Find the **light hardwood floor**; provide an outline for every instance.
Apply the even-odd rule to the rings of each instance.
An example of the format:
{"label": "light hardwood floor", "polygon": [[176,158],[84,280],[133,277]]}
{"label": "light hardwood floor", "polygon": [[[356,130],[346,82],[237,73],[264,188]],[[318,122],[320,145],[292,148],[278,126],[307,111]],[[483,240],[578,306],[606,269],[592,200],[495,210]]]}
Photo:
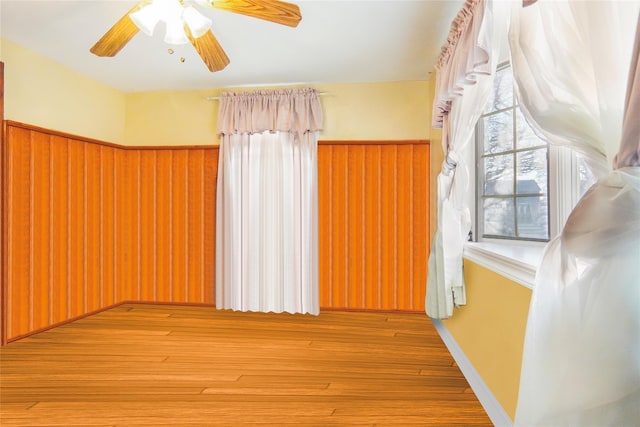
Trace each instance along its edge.
{"label": "light hardwood floor", "polygon": [[319,316],[231,312],[202,307],[127,304],[7,345],[0,350],[1,395],[0,422],[1,426],[200,426],[253,424],[268,425],[353,425],[372,426],[395,425],[491,425],[490,421],[427,317],[421,314],[322,312]]}

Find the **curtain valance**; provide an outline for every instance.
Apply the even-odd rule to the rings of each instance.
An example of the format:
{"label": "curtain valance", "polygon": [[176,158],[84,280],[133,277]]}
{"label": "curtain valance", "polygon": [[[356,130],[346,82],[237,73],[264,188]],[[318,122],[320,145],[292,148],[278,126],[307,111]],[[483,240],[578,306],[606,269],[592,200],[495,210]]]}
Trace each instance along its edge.
{"label": "curtain valance", "polygon": [[221,94],[218,118],[218,134],[257,133],[268,131],[277,131],[290,132],[297,134],[319,131],[322,127],[322,110],[319,98],[319,92],[312,88],[264,90],[245,92],[225,92]]}
{"label": "curtain valance", "polygon": [[436,128],[442,128],[444,119],[451,109],[451,104],[454,97],[462,95],[465,85],[475,84],[478,75],[491,75],[491,33],[483,24],[485,20],[484,16],[487,12],[485,0],[467,0],[452,23],[447,41],[442,48],[436,67],[436,83],[432,126]]}

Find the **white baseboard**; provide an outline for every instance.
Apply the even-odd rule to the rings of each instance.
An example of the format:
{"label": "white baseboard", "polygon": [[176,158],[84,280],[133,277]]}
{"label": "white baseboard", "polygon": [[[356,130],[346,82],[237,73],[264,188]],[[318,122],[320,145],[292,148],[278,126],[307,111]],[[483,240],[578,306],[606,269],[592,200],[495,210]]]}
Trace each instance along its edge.
{"label": "white baseboard", "polygon": [[475,394],[491,420],[496,427],[513,427],[513,422],[478,373],[441,320],[435,319],[431,319],[435,327]]}

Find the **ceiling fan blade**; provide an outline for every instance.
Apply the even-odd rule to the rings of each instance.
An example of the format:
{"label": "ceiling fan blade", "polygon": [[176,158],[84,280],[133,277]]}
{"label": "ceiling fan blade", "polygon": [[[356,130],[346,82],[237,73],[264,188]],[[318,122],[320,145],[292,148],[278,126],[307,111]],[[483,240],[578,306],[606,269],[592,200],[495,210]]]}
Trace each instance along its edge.
{"label": "ceiling fan blade", "polygon": [[139,29],[128,15],[140,9],[148,3],[146,2],[140,2],[115,23],[93,46],[90,50],[93,54],[103,57],[113,57],[130,41],[132,37],[136,35]]}
{"label": "ceiling fan blade", "polygon": [[185,24],[185,31],[191,43],[210,71],[213,72],[219,71],[223,69],[229,64],[230,60],[213,34],[211,30],[200,37],[196,38],[193,37],[188,27]]}
{"label": "ceiling fan blade", "polygon": [[293,27],[297,26],[301,19],[300,8],[294,4],[276,0],[213,0],[212,6],[215,8],[241,14]]}

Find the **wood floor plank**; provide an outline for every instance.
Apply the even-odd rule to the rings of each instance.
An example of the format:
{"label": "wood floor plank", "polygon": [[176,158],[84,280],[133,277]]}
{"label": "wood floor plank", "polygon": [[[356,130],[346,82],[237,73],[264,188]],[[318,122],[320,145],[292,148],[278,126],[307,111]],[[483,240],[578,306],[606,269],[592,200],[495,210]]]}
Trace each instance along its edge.
{"label": "wood floor plank", "polygon": [[0,424],[4,426],[202,426],[219,425],[372,426],[491,425],[489,419],[427,317],[419,314],[385,313],[324,312],[318,316],[265,313],[242,313],[205,307],[137,304],[126,304],[10,344],[0,349]]}

